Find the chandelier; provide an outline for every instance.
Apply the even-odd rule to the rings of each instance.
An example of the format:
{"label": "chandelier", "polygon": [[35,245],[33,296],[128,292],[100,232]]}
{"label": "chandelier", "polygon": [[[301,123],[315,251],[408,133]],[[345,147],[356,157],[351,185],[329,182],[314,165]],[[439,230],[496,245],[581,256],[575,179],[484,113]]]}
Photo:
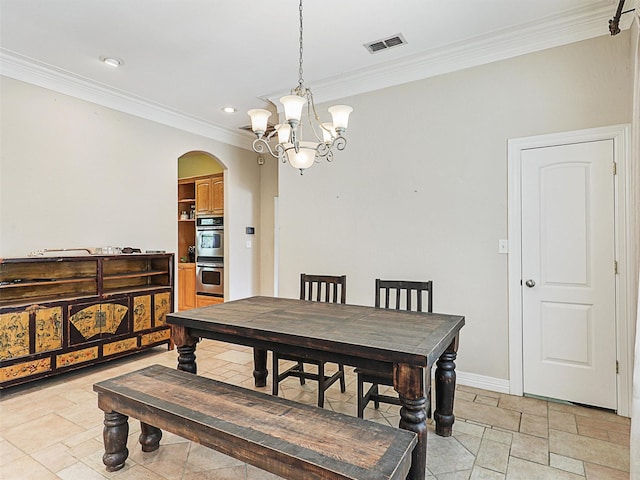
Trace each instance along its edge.
{"label": "chandelier", "polygon": [[[353,109],[345,105],[335,105],[327,109],[332,117],[332,123],[322,123],[317,113],[311,90],[304,85],[303,74],[303,13],[302,0],[300,0],[299,9],[299,72],[298,85],[291,90],[291,94],[279,98],[284,110],[285,122],[277,125],[271,133],[265,136],[267,129],[267,120],[271,114],[268,110],[260,109],[253,109],[248,111],[252,124],[251,128],[256,137],[253,143],[253,150],[258,153],[269,152],[273,157],[278,158],[284,163],[288,161],[291,166],[299,169],[302,175],[303,170],[324,159],[330,162],[333,158],[333,149],[343,151],[346,145],[346,140],[343,135],[347,129],[349,116]],[[307,108],[306,115],[310,129],[316,141],[302,140],[302,128],[304,123],[301,119],[305,104]],[[277,143],[271,144],[277,134]]]}

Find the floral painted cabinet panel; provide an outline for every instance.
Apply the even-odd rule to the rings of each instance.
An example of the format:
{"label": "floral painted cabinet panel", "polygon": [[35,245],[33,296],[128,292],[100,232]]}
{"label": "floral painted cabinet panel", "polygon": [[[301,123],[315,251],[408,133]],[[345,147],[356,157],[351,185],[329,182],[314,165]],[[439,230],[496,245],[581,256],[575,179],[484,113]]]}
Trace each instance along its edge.
{"label": "floral painted cabinet panel", "polygon": [[96,340],[115,335],[128,333],[130,330],[128,323],[129,317],[128,299],[125,298],[118,301],[86,305],[88,304],[73,305],[69,307],[69,337],[71,345],[81,344],[92,340]]}
{"label": "floral painted cabinet panel", "polygon": [[26,356],[36,353],[48,352],[62,348],[62,328],[63,308],[59,306],[45,308],[34,308],[29,311],[25,310],[11,312],[0,314],[0,360],[4,360]]}

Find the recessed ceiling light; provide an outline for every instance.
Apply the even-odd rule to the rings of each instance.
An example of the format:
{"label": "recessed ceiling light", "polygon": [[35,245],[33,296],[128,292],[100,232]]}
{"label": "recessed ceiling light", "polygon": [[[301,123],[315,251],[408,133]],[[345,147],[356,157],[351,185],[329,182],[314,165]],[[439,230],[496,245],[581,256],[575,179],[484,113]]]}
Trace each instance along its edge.
{"label": "recessed ceiling light", "polygon": [[226,113],[235,113],[236,111],[237,110],[233,107],[229,106],[226,106],[222,108],[222,111]]}
{"label": "recessed ceiling light", "polygon": [[124,63],[121,59],[114,57],[102,57],[101,55],[100,60],[105,64],[115,68],[120,66]]}

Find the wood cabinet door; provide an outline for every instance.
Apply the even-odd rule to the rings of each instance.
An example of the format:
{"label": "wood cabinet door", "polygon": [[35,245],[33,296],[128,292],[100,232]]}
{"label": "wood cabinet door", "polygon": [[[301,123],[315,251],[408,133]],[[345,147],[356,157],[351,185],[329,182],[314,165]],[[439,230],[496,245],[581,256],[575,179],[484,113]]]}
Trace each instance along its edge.
{"label": "wood cabinet door", "polygon": [[222,177],[217,178],[213,178],[211,187],[212,195],[212,213],[222,215],[224,212],[224,182]]}
{"label": "wood cabinet door", "polygon": [[212,197],[211,179],[206,179],[202,180],[197,180],[195,185],[196,201],[196,214],[206,214],[211,213],[211,209]]}
{"label": "wood cabinet door", "polygon": [[4,313],[0,314],[0,361],[15,358],[26,356],[30,354],[30,341],[29,312],[26,310],[17,310],[19,311]]}
{"label": "wood cabinet door", "polygon": [[132,297],[133,307],[133,331],[137,332],[150,329],[152,322],[151,297],[150,295],[141,295]]}
{"label": "wood cabinet door", "polygon": [[187,265],[179,265],[178,278],[179,289],[178,290],[178,310],[180,311],[195,308],[195,286],[196,282],[195,273],[195,265],[191,264]]}
{"label": "wood cabinet door", "polygon": [[68,337],[70,346],[76,345],[108,337],[130,333],[128,298],[108,301],[101,303],[81,303],[69,305]]}
{"label": "wood cabinet door", "polygon": [[178,265],[178,311],[185,310],[185,297],[186,269],[182,265]]}
{"label": "wood cabinet door", "polygon": [[196,307],[200,307],[212,305],[222,303],[224,302],[223,298],[219,297],[215,297],[204,295],[196,295]]}

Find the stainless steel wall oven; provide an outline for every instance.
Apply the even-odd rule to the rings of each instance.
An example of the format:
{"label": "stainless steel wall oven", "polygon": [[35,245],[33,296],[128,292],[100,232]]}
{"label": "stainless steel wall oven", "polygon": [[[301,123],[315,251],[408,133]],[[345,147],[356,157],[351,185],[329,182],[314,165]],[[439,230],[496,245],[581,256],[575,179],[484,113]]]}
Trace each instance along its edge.
{"label": "stainless steel wall oven", "polygon": [[207,216],[196,218],[196,293],[201,294],[219,296],[224,296],[224,226],[223,217],[215,217]]}
{"label": "stainless steel wall oven", "polygon": [[198,263],[202,261],[220,261],[224,256],[224,234],[223,217],[198,217],[196,220],[196,260]]}
{"label": "stainless steel wall oven", "polygon": [[210,262],[212,263],[197,263],[196,268],[196,293],[201,295],[224,296],[224,268],[222,263]]}

